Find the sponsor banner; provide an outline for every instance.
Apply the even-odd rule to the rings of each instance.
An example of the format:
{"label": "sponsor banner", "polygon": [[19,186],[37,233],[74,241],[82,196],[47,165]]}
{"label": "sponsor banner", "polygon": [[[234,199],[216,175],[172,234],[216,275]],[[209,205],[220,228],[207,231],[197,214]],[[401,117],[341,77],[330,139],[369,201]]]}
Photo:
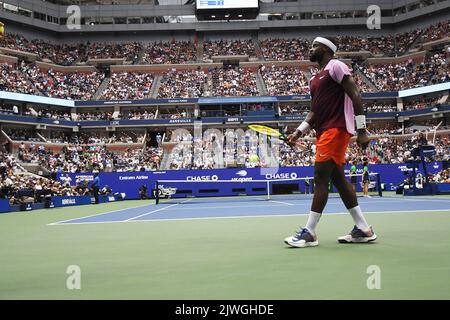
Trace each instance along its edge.
{"label": "sponsor banner", "polygon": [[394,92],[376,92],[368,93],[366,92],[361,94],[362,98],[373,98],[390,97],[398,97],[399,95],[400,94],[396,91]]}
{"label": "sponsor banner", "polygon": [[177,99],[155,99],[133,100],[115,100],[107,101],[103,100],[99,101],[76,101],[75,104],[76,107],[89,106],[103,106],[126,105],[137,105],[166,104],[170,104],[193,103],[197,103],[199,99],[197,98],[188,98],[184,99],[181,98]]}
{"label": "sponsor banner", "polygon": [[[80,121],[75,124],[79,125],[83,127],[104,126],[123,126],[146,125],[154,125],[161,124],[159,125],[182,124],[190,124],[194,122],[194,119],[190,118],[188,119],[163,119],[141,120],[129,120],[107,121]],[[222,121],[222,118],[219,119]]]}
{"label": "sponsor banner", "polygon": [[[311,166],[307,167],[262,168],[213,169],[215,170],[177,170],[157,171],[100,173],[100,189],[107,185],[112,189],[113,193],[126,193],[126,199],[139,199],[139,188],[143,185],[147,186],[150,194],[155,187],[156,180],[180,180],[192,182],[212,182],[220,180],[241,181],[266,180],[281,180],[301,178],[307,176],[312,178],[314,175],[314,167]],[[409,164],[380,164],[376,165],[369,165],[369,171],[372,173],[380,173],[381,179],[381,183],[385,185],[387,191],[392,189],[404,181],[411,174],[413,170]],[[74,185],[77,178],[88,179],[89,182],[93,180],[93,173],[68,173],[72,180],[71,184]],[[435,173],[442,170],[442,162],[432,162],[427,164],[427,169],[428,173]],[[213,187],[220,190],[218,195],[227,195],[225,186],[218,183]],[[357,173],[362,174],[363,166],[358,164],[357,169]],[[347,175],[349,173],[350,165],[344,168]],[[423,173],[421,164],[417,171]],[[57,179],[60,179],[61,174],[57,174]],[[213,184],[204,184],[209,187]]]}
{"label": "sponsor banner", "polygon": [[288,101],[305,100],[310,100],[311,98],[311,96],[309,95],[296,95],[292,96],[276,96],[276,99],[279,101]]}
{"label": "sponsor banner", "polygon": [[272,102],[276,102],[277,98],[276,97],[268,96],[261,96],[257,97],[251,96],[245,96],[243,97],[225,97],[203,98],[199,98],[198,100],[198,104],[200,105],[211,104],[224,104],[245,103],[257,103]]}
{"label": "sponsor banner", "polygon": [[51,198],[49,207],[51,208],[62,207],[78,205],[84,205],[88,204],[95,203],[95,200],[93,196],[74,196],[70,197],[53,197]]}
{"label": "sponsor banner", "polygon": [[124,200],[125,196],[124,192],[123,194],[115,193],[117,194],[103,195],[99,195],[99,203],[106,203],[118,201]]}
{"label": "sponsor banner", "polygon": [[[195,123],[196,119],[192,118],[180,119],[158,119],[136,120],[118,120],[110,121],[100,120],[76,121],[58,120],[17,115],[1,114],[0,119],[6,122],[10,121],[31,124],[36,124],[54,126],[107,127],[145,125],[191,125]],[[231,124],[244,122],[279,121],[301,121],[306,117],[302,115],[286,115],[276,116],[273,111],[268,111],[269,114],[254,115],[230,117],[205,117],[200,120],[204,123],[226,123]],[[450,111],[450,105],[442,105],[423,109],[394,112],[370,112],[366,115],[368,119],[392,118],[399,116],[412,116],[424,114],[429,114],[436,111],[441,112],[446,112]]]}

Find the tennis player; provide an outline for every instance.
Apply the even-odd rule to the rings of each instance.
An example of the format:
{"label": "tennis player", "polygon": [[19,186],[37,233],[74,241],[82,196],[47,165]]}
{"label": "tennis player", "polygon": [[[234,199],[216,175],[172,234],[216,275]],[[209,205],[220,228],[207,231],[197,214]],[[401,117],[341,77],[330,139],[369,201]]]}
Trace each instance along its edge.
{"label": "tennis player", "polygon": [[355,131],[355,121],[356,119],[357,142],[359,146],[365,149],[370,141],[366,131],[366,121],[359,89],[352,77],[351,71],[347,65],[333,57],[338,48],[331,40],[318,36],[313,42],[310,52],[310,60],[319,64],[320,71],[310,80],[311,104],[311,110],[295,132],[288,137],[289,143],[293,144],[313,127],[315,128],[317,135],[314,175],[315,190],[310,213],[306,226],[302,228],[293,236],[285,238],[285,243],[290,246],[299,248],[317,246],[316,228],[328,200],[328,184],[330,179],[337,189],[346,207],[354,220],[355,226],[349,234],[338,238],[338,243],[357,243],[373,241],[377,238],[372,228],[366,221],[357,200],[356,194],[351,185],[347,180],[344,173],[345,154],[350,140]]}

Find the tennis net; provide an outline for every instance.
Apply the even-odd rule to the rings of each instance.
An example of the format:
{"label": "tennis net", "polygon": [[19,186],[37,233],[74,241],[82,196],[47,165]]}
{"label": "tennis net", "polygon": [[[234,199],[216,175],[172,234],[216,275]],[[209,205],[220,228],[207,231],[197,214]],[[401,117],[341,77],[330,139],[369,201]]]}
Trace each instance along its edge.
{"label": "tennis net", "polygon": [[[186,203],[189,198],[189,203],[215,201],[219,199],[226,199],[226,201],[285,200],[299,200],[307,198],[311,198],[314,193],[314,177],[303,177],[292,179],[254,180],[245,179],[225,180],[191,181],[183,180],[157,180],[152,191],[157,204],[164,203]],[[368,196],[382,196],[382,187],[380,175],[377,173],[369,173]],[[363,196],[363,174],[347,175],[348,180],[355,186],[358,195]],[[340,197],[336,189],[330,181],[329,197]]]}

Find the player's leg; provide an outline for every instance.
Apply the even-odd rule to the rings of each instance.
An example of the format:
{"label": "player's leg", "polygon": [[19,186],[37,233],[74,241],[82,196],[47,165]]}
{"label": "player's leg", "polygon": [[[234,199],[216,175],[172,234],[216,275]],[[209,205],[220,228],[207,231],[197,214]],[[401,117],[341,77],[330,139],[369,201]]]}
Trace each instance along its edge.
{"label": "player's leg", "polygon": [[358,203],[356,194],[351,185],[346,179],[343,166],[336,166],[335,170],[332,172],[331,177],[332,181],[339,193],[341,198],[352,217],[355,223],[355,226],[349,234],[339,238],[337,240],[341,243],[368,242],[376,240],[377,237],[373,231],[372,227],[369,226]]}
{"label": "player's leg", "polygon": [[368,186],[369,186],[369,182],[368,180],[364,180],[364,195],[365,197],[369,197]]}
{"label": "player's leg", "polygon": [[324,162],[316,162],[314,169],[314,194],[311,209],[306,226],[302,228],[294,235],[285,239],[285,243],[292,247],[302,247],[317,246],[318,243],[315,231],[316,226],[319,221],[328,200],[328,192],[329,194],[328,186],[331,175],[336,165],[332,159]]}
{"label": "player's leg", "polygon": [[344,167],[342,166],[336,166],[331,175],[331,179],[333,183],[338,191],[343,202],[347,209],[349,209],[358,206],[357,196],[352,184],[349,183],[345,176]]}
{"label": "player's leg", "polygon": [[353,176],[351,178],[351,182],[353,189],[355,192],[356,194],[356,187],[357,181],[357,177]]}
{"label": "player's leg", "polygon": [[315,190],[312,203],[311,210],[315,212],[322,213],[326,205],[328,200],[329,190],[329,184],[332,173],[337,166],[334,161],[330,159],[324,162],[316,162],[314,169],[314,176]]}

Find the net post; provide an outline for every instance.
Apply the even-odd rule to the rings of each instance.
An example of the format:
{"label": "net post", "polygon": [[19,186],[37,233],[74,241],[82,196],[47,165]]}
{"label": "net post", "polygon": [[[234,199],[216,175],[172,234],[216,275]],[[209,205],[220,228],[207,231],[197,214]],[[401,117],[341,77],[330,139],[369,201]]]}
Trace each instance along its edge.
{"label": "net post", "polygon": [[378,173],[376,174],[377,178],[378,193],[381,198],[382,196],[382,189],[381,180],[380,173]]}
{"label": "net post", "polygon": [[158,205],[159,203],[159,182],[160,181],[156,180],[155,185],[155,205]]}
{"label": "net post", "polygon": [[267,200],[270,200],[270,181],[268,180],[266,181],[267,187]]}

